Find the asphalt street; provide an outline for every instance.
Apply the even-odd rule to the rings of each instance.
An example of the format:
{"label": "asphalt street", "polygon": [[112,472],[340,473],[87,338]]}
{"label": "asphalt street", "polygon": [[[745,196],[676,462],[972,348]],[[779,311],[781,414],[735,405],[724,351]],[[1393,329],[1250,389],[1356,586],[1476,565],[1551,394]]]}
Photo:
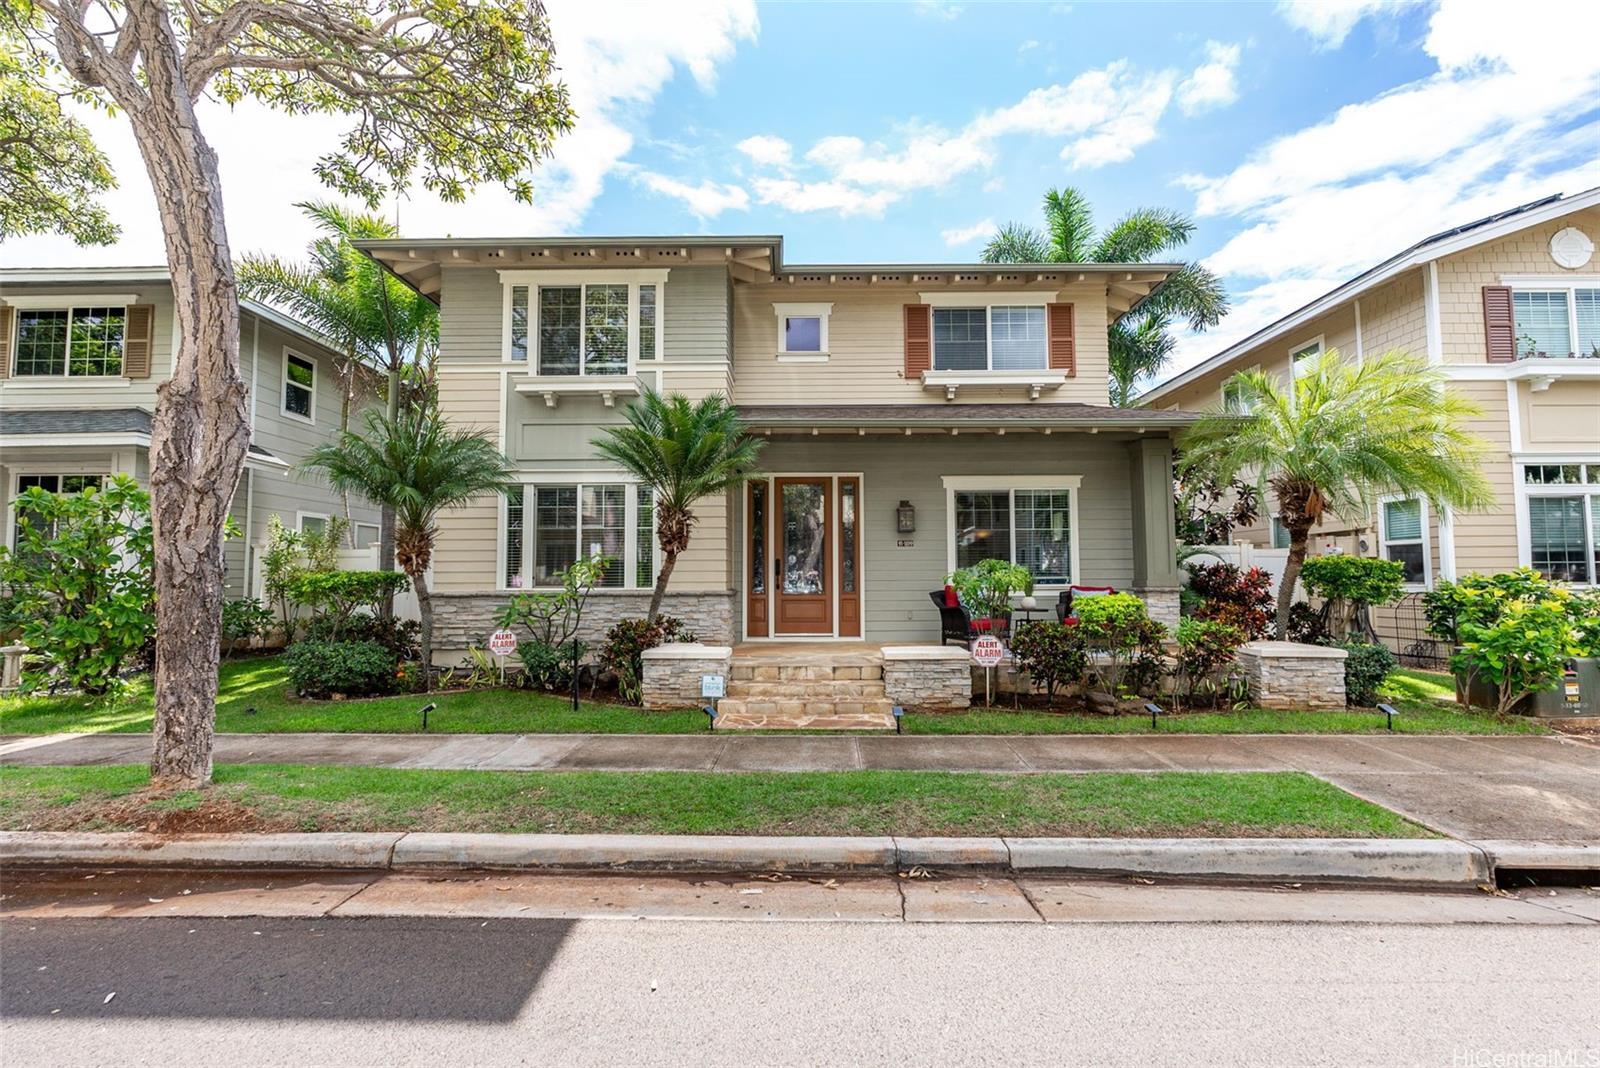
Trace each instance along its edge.
{"label": "asphalt street", "polygon": [[789,923],[376,917],[322,918],[7,920],[0,930],[0,1050],[7,1065],[749,1064],[1383,1064],[1489,1064],[1487,1057],[1560,1057],[1497,1063],[1600,1064],[1600,925],[1544,926],[1230,923],[1022,924]]}

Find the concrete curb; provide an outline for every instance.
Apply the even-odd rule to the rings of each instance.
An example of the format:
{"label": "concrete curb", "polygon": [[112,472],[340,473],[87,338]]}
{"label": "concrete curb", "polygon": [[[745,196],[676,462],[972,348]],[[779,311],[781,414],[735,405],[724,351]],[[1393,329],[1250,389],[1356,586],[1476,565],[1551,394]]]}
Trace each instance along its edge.
{"label": "concrete curb", "polygon": [[920,866],[935,870],[983,870],[1027,874],[1107,873],[1258,882],[1357,882],[1440,887],[1471,887],[1492,881],[1494,867],[1600,869],[1600,847],[1511,841],[1472,844],[1453,840],[1357,839],[1187,839],[806,837],[401,833],[225,834],[170,837],[137,833],[0,832],[0,865],[186,868],[445,870],[464,869],[683,871],[898,871]]}

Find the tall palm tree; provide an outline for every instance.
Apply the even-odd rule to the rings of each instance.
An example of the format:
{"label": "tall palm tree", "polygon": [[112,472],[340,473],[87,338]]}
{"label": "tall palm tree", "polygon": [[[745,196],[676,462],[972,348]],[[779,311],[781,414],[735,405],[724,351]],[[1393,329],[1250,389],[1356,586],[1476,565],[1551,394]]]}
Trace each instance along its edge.
{"label": "tall palm tree", "polygon": [[[358,367],[369,362],[387,372],[387,407],[389,420],[396,420],[408,370],[429,365],[438,344],[438,308],[351,245],[353,239],[396,237],[399,229],[380,215],[349,210],[333,202],[311,201],[296,204],[314,222],[320,235],[308,247],[308,262],[298,263],[259,253],[244,256],[236,269],[242,294],[281,307],[341,345],[345,361],[340,376],[345,385],[340,428],[347,429]],[[380,521],[380,567],[392,570],[395,549],[394,512],[385,506]]]}
{"label": "tall palm tree", "polygon": [[437,534],[435,522],[440,512],[465,505],[482,494],[505,490],[514,473],[503,453],[479,431],[452,430],[432,404],[407,404],[392,418],[374,410],[365,413],[366,434],[342,430],[333,440],[314,448],[302,466],[320,472],[336,489],[354,491],[394,510],[396,558],[416,590],[421,618],[421,649],[424,677],[431,680],[433,613],[426,577]]}
{"label": "tall palm tree", "polygon": [[[1002,226],[983,249],[982,260],[991,263],[1143,263],[1163,257],[1187,244],[1196,229],[1192,220],[1181,213],[1163,208],[1135,208],[1102,234],[1095,231],[1091,206],[1082,192],[1074,187],[1047,190],[1043,206],[1046,227],[1042,230],[1015,221]],[[1120,408],[1134,405],[1138,383],[1166,366],[1175,343],[1169,332],[1174,322],[1184,319],[1194,331],[1216,325],[1228,310],[1228,301],[1219,278],[1193,261],[1167,279],[1137,310],[1109,324],[1110,400]]]}
{"label": "tall palm tree", "polygon": [[1290,537],[1289,552],[1277,599],[1277,635],[1285,638],[1294,588],[1306,555],[1309,531],[1326,512],[1369,516],[1378,496],[1395,492],[1425,498],[1436,510],[1480,508],[1494,502],[1493,492],[1478,467],[1483,443],[1464,428],[1464,422],[1480,411],[1456,392],[1447,389],[1445,377],[1423,360],[1398,351],[1360,361],[1348,361],[1331,349],[1312,368],[1286,384],[1260,371],[1237,372],[1228,382],[1239,408],[1209,413],[1187,431],[1181,442],[1180,476],[1193,473],[1226,482],[1242,474],[1254,480],[1262,472],[1276,496],[1280,518]]}
{"label": "tall palm tree", "polygon": [[702,498],[728,491],[750,478],[764,442],[748,435],[733,406],[721,395],[711,395],[695,403],[677,392],[664,396],[648,389],[626,412],[627,423],[608,429],[591,443],[600,455],[609,458],[652,489],[657,539],[664,556],[646,618],[652,623],[657,619],[678,555],[688,547],[696,518],[691,507]]}

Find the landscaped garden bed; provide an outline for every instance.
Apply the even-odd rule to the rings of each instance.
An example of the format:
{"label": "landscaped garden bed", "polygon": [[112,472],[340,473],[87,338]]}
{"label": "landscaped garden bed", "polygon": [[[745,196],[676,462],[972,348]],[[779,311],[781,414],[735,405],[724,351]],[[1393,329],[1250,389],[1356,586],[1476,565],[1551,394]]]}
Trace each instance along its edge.
{"label": "landscaped garden bed", "polygon": [[1303,773],[1117,773],[1016,775],[891,771],[768,773],[431,771],[288,765],[222,766],[208,791],[153,794],[146,767],[122,766],[0,768],[0,828],[14,830],[133,830],[174,833],[205,831],[408,831],[695,834],[1103,836],[1164,837],[1429,837],[1429,832],[1395,814]]}

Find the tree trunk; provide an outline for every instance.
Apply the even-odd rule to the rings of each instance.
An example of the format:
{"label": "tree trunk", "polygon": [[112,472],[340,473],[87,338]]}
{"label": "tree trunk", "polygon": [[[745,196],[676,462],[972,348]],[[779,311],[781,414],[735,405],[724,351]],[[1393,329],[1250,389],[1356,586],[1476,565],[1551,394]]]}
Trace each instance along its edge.
{"label": "tree trunk", "polygon": [[420,571],[409,576],[417,596],[420,620],[420,637],[421,667],[425,690],[431,691],[432,679],[432,648],[433,614],[431,603],[431,594],[427,585],[425,573]]}
{"label": "tree trunk", "polygon": [[663,563],[658,575],[647,615],[647,623],[653,624],[658,618],[670,578],[678,556],[677,552],[669,549],[665,551]]}
{"label": "tree trunk", "polygon": [[1277,599],[1275,638],[1288,641],[1290,611],[1293,603],[1294,591],[1307,553],[1309,528],[1290,527],[1291,540]]}
{"label": "tree trunk", "polygon": [[[380,525],[378,570],[392,572],[395,568],[395,517],[393,507],[384,503],[380,510]],[[387,380],[387,417],[391,426],[397,421],[399,412],[400,368],[391,362]],[[393,593],[384,596],[381,613],[385,618],[393,616]]]}
{"label": "tree trunk", "polygon": [[195,787],[210,781],[224,578],[222,545],[224,525],[242,471],[250,436],[245,385],[240,369],[238,297],[226,230],[216,155],[203,136],[185,86],[179,44],[168,20],[166,5],[149,0],[129,0],[128,17],[138,25],[149,98],[142,107],[126,107],[148,173],[162,221],[172,280],[177,339],[171,379],[159,386],[150,449],[156,604],[155,713],[152,779],[157,786]]}

